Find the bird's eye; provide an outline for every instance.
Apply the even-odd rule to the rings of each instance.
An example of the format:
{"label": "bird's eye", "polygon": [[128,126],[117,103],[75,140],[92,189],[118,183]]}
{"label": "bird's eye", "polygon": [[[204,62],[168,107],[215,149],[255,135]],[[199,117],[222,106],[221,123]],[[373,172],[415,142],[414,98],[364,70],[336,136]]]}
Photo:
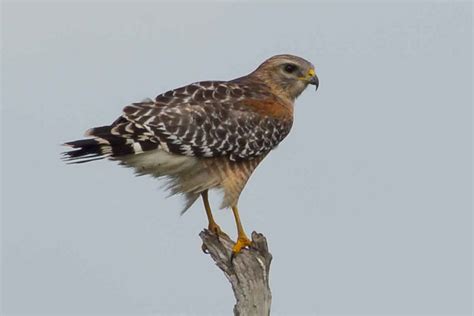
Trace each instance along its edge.
{"label": "bird's eye", "polygon": [[297,66],[293,64],[286,64],[284,67],[285,72],[290,73],[290,74],[294,72],[297,68]]}

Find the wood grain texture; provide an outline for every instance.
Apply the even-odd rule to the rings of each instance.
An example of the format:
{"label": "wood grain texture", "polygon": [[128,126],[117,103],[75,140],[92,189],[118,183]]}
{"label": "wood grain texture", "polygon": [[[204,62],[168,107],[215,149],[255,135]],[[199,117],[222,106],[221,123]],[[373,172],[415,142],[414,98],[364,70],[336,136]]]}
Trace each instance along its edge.
{"label": "wood grain texture", "polygon": [[269,273],[272,256],[269,252],[266,238],[260,233],[252,232],[252,238],[253,246],[249,249],[245,249],[231,260],[232,248],[234,242],[226,236],[219,236],[219,239],[212,231],[204,230],[199,234],[203,242],[203,247],[217,265],[224,273],[231,284],[236,301],[233,311],[234,315],[245,316],[265,316],[270,315],[271,299],[271,293],[269,285]]}

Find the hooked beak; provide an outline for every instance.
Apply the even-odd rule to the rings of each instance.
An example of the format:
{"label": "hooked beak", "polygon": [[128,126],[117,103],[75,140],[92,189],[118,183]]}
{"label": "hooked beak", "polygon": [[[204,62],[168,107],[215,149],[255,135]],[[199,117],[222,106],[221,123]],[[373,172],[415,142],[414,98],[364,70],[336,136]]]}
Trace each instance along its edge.
{"label": "hooked beak", "polygon": [[316,90],[318,89],[319,85],[319,80],[315,72],[315,69],[313,68],[311,68],[305,77],[299,79],[301,79],[305,81],[309,84],[314,85],[316,86]]}
{"label": "hooked beak", "polygon": [[315,73],[310,79],[308,82],[309,84],[314,85],[316,86],[316,90],[318,89],[319,85],[319,80],[317,76],[316,75]]}

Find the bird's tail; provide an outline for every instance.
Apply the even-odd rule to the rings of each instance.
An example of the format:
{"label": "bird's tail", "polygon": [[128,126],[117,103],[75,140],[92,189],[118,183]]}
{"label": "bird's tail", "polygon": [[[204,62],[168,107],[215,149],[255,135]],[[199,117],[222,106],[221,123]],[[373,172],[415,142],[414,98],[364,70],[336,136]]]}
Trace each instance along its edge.
{"label": "bird's tail", "polygon": [[90,129],[85,134],[91,138],[67,142],[63,144],[74,149],[63,153],[63,160],[72,163],[81,163],[88,162],[105,158],[115,158],[123,156],[141,153],[145,151],[156,149],[159,147],[159,142],[152,138],[143,137],[148,133],[143,127],[130,122],[117,122],[109,126],[103,126]]}

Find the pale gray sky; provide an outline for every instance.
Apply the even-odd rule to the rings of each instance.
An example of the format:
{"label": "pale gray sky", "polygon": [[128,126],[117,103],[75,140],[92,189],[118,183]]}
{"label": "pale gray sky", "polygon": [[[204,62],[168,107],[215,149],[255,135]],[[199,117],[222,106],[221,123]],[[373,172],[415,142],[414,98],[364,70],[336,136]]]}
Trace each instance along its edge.
{"label": "pale gray sky", "polygon": [[[59,160],[62,142],[79,138],[87,128],[112,122],[127,104],[200,79],[230,79],[247,73],[273,54],[290,53],[299,55],[315,63],[321,84],[317,94],[310,88],[297,100],[295,124],[290,136],[258,168],[240,199],[241,216],[248,232],[255,230],[266,234],[274,258],[271,275],[274,315],[469,315],[471,310],[472,222],[471,207],[472,5],[468,2],[420,2],[408,3],[330,2],[265,4],[243,3],[123,3],[86,1],[79,3],[48,3],[4,2],[2,17],[2,314],[7,315],[173,315],[230,315],[234,296],[223,275],[200,250],[199,232],[207,223],[201,204],[196,204],[185,216],[179,217],[180,199],[166,199],[159,183],[148,177],[132,177],[132,172],[107,161],[69,167]],[[217,220],[228,233],[235,235],[231,211],[218,211]]]}

